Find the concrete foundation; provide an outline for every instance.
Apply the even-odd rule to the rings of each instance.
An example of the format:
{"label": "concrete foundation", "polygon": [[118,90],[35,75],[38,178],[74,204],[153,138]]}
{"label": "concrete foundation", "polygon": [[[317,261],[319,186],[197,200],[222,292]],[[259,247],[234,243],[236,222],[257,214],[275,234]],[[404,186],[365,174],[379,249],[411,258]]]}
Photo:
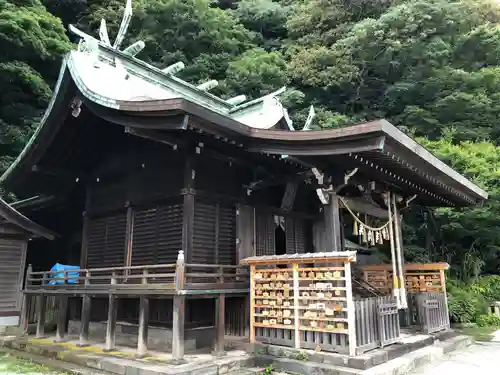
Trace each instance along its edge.
{"label": "concrete foundation", "polygon": [[[186,329],[185,336],[185,348],[186,352],[192,351],[205,348],[211,348],[215,337],[215,331],[214,327],[201,327],[193,329]],[[148,348],[160,351],[170,351],[172,347],[172,331],[166,328],[150,326],[148,332]],[[138,326],[133,324],[122,322],[117,322],[116,329],[116,344],[122,346],[137,347]],[[106,322],[90,322],[89,329],[89,335],[91,339],[104,342],[106,333]],[[70,320],[68,326],[68,335],[78,335],[80,328],[80,321]]]}

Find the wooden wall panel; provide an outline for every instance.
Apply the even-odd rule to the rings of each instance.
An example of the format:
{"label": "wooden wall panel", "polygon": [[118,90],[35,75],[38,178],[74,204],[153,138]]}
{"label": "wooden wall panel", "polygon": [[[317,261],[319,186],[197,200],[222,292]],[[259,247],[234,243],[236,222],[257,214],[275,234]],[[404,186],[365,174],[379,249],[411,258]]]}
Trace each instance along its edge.
{"label": "wooden wall panel", "polygon": [[179,198],[174,201],[162,202],[142,208],[138,208],[134,209],[134,219],[132,233],[132,265],[159,264],[170,264],[176,262],[178,253],[182,246],[182,204]]}
{"label": "wooden wall panel", "polygon": [[88,227],[87,268],[93,268],[118,267],[124,266],[125,262],[126,228],[126,210],[108,216],[89,218]]}
{"label": "wooden wall panel", "polygon": [[255,209],[252,207],[244,205],[238,205],[237,226],[237,262],[243,259],[251,256],[255,256]]}
{"label": "wooden wall panel", "polygon": [[157,218],[157,207],[151,207],[149,208],[133,210],[134,219],[132,233],[132,246],[131,265],[146,265],[155,263],[155,255],[157,247],[157,229],[158,225]]}
{"label": "wooden wall panel", "polygon": [[256,210],[255,217],[256,256],[269,255],[275,255],[275,230],[274,215],[266,211]]}
{"label": "wooden wall panel", "polygon": [[216,234],[217,225],[216,220],[216,204],[195,200],[194,221],[193,246],[193,253],[191,258],[191,262],[197,264],[215,264]]}
{"label": "wooden wall panel", "polygon": [[237,206],[204,200],[196,199],[195,204],[193,250],[192,262],[199,264],[222,264],[231,265],[236,264],[237,257],[236,250],[236,207]]}
{"label": "wooden wall panel", "polygon": [[218,221],[219,227],[217,232],[219,237],[218,242],[217,264],[232,265],[236,264],[236,210],[235,206],[225,206],[219,205],[219,219]]}
{"label": "wooden wall panel", "polygon": [[286,253],[289,254],[295,254],[297,251],[295,231],[295,219],[291,218],[286,218],[285,223],[286,245]]}
{"label": "wooden wall panel", "polygon": [[0,312],[2,317],[18,317],[20,310],[21,284],[24,274],[24,266],[26,254],[26,241],[4,239],[0,239]]}

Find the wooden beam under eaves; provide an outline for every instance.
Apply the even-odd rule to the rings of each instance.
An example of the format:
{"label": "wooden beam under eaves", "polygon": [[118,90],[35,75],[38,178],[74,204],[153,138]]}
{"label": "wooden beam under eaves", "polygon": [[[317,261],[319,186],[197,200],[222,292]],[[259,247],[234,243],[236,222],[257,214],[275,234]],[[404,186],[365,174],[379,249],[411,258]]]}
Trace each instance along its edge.
{"label": "wooden beam under eaves", "polygon": [[268,179],[264,179],[262,180],[256,181],[245,187],[255,191],[255,190],[259,190],[279,185],[284,185],[290,183],[298,183],[305,180],[309,178],[313,175],[311,171],[303,171],[292,174],[276,178],[272,177]]}
{"label": "wooden beam under eaves", "polygon": [[79,179],[81,180],[84,176],[84,172],[64,169],[53,167],[35,165],[30,169],[35,173],[53,176],[61,178],[74,179]]}
{"label": "wooden beam under eaves", "polygon": [[139,129],[127,127],[124,129],[126,133],[142,138],[161,143],[171,146],[172,148],[176,149],[180,146],[184,146],[188,143],[178,138],[162,132],[155,130],[143,129]]}
{"label": "wooden beam under eaves", "polygon": [[[343,201],[346,203],[350,210],[356,213],[366,214],[374,217],[386,219],[388,218],[388,212],[381,208],[364,200],[358,198],[346,197],[342,197]],[[343,203],[341,201],[341,207],[344,207]]]}
{"label": "wooden beam under eaves", "polygon": [[247,149],[248,151],[279,155],[287,155],[298,158],[302,156],[307,157],[335,155],[346,155],[350,153],[359,153],[371,151],[378,151],[383,150],[385,139],[385,137],[382,136],[378,137],[370,138],[359,140],[353,140],[324,144],[313,143],[292,145],[288,144],[284,144],[278,141],[265,143],[254,141]]}

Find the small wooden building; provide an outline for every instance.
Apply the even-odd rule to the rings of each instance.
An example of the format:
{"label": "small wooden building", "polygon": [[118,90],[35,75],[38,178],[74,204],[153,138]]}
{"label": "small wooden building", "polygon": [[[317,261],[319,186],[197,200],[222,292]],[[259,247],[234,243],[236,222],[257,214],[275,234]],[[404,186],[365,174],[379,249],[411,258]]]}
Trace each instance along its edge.
{"label": "small wooden building", "polygon": [[[194,339],[200,346],[213,337],[218,354],[223,352],[224,335],[248,337],[249,288],[248,268],[238,263],[246,257],[321,252],[344,251],[348,227],[357,213],[400,222],[399,210],[411,204],[458,207],[479,204],[488,194],[442,162],[385,119],[339,129],[298,131],[305,124],[293,124],[279,99],[284,89],[250,101],[244,95],[223,99],[210,93],[216,82],[189,84],[175,75],[185,65],[181,62],[160,70],[135,58],[141,43],[122,50],[120,36],[114,46],[71,28],[81,39],[78,49],[65,56],[50,105],[28,145],[0,179],[1,186],[24,200],[15,206],[35,221],[61,234],[52,244],[38,241],[31,246],[33,254],[45,250],[45,259],[33,257],[33,268],[24,291],[27,296],[38,296],[42,303],[47,296],[58,296],[60,308],[58,339],[63,339],[67,298],[71,298],[70,319],[80,322],[81,345],[86,345],[91,322],[107,322],[106,340],[108,349],[113,347],[117,320],[135,324],[140,354],[146,351],[149,324],[170,331],[173,356],[180,361],[184,353],[184,343]],[[55,261],[81,266],[77,276],[66,275],[53,285],[46,281],[55,277],[47,271]],[[43,302],[38,311],[39,335],[43,335]],[[395,226],[395,238],[402,248],[400,226]],[[380,232],[368,230],[367,234],[386,235],[383,227]],[[128,15],[120,30],[127,30]],[[207,329],[200,338],[200,326]]]}
{"label": "small wooden building", "polygon": [[51,240],[54,238],[54,234],[38,225],[17,211],[0,198],[0,327],[19,325],[22,305],[21,293],[24,280],[24,275],[28,241],[34,238],[39,237]]}

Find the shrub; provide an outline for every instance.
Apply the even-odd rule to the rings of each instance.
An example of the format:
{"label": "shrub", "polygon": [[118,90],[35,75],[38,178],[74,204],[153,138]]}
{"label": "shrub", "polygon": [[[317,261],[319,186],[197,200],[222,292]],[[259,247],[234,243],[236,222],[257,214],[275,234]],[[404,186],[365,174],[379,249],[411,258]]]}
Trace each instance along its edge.
{"label": "shrub", "polygon": [[500,301],[500,276],[496,275],[491,275],[489,276],[484,276],[479,278],[478,281],[470,286],[471,290],[484,296],[487,301]]}
{"label": "shrub", "polygon": [[476,322],[479,327],[484,327],[489,326],[496,327],[500,327],[500,316],[493,314],[484,314],[486,315],[481,315],[477,317]]}
{"label": "shrub", "polygon": [[460,323],[468,323],[476,321],[477,317],[486,313],[488,309],[488,304],[485,298],[480,294],[465,285],[459,285],[451,283],[448,298],[448,302],[450,317],[453,322]]}

